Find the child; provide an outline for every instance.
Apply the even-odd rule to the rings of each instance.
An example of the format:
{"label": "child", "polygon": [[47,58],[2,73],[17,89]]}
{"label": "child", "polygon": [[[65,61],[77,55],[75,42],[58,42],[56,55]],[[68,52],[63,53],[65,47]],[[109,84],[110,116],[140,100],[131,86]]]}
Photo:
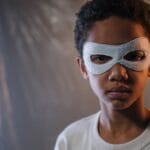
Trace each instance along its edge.
{"label": "child", "polygon": [[101,108],[99,112],[86,118],[84,118],[72,124],[61,133],[58,138],[55,146],[55,150],[150,150],[150,112],[144,105],[144,99],[143,95],[145,86],[147,79],[150,75],[150,17],[149,4],[147,4],[141,0],[92,0],[83,5],[77,16],[75,31],[75,38],[76,46],[80,54],[77,58],[77,62],[84,79],[88,80],[93,91],[98,98],[99,102]]}

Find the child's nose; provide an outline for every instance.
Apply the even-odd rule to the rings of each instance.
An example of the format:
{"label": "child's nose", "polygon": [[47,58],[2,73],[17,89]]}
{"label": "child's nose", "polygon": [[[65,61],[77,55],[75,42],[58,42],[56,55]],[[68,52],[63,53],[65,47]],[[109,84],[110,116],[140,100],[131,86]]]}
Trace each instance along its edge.
{"label": "child's nose", "polygon": [[110,73],[108,79],[111,81],[126,81],[128,78],[127,70],[123,65],[119,64],[115,64],[110,70]]}

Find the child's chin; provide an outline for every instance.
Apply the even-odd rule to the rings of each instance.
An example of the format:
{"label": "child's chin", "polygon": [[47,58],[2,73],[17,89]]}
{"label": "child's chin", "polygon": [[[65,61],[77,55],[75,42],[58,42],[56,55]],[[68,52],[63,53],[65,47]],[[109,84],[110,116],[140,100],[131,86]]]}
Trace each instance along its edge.
{"label": "child's chin", "polygon": [[119,100],[117,99],[112,101],[112,105],[113,109],[118,110],[124,110],[129,108],[131,106],[126,102],[128,101],[123,100]]}

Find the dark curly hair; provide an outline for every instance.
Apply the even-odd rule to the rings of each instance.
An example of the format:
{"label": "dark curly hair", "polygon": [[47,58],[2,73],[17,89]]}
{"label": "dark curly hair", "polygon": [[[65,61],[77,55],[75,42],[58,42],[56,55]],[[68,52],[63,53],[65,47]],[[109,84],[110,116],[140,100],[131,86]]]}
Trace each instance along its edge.
{"label": "dark curly hair", "polygon": [[89,1],[84,4],[76,15],[77,18],[76,19],[74,31],[75,45],[81,57],[82,57],[82,51],[83,45],[86,40],[88,31],[92,28],[93,24],[97,21],[100,21],[108,18],[111,16],[117,16],[123,18],[129,19],[129,20],[137,22],[141,24],[145,30],[148,37],[150,37],[150,4],[147,3],[142,0],[93,0]]}

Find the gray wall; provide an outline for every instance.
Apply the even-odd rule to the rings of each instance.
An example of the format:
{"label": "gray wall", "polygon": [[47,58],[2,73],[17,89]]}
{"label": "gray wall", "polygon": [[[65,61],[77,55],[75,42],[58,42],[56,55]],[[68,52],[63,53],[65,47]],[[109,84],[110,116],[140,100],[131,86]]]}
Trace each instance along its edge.
{"label": "gray wall", "polygon": [[[52,150],[57,136],[68,124],[80,118],[88,115],[97,111],[99,107],[96,98],[91,91],[87,82],[83,80],[75,62],[75,57],[77,54],[74,47],[73,38],[73,31],[74,15],[76,11],[83,2],[82,0],[2,0],[0,2],[0,74],[0,150]],[[147,86],[146,99],[149,90]],[[150,105],[147,100],[147,105]]]}

